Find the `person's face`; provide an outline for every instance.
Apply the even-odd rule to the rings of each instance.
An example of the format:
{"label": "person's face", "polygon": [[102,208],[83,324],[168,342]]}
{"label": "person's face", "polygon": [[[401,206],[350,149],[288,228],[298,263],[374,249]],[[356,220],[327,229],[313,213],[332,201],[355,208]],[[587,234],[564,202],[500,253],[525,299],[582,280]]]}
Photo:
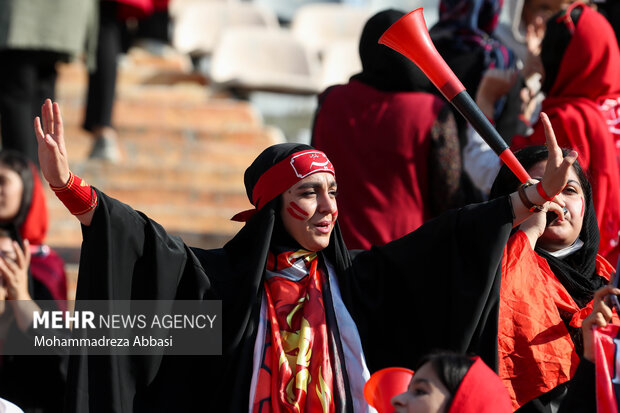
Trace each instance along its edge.
{"label": "person's face", "polygon": [[[537,245],[547,251],[556,251],[572,245],[578,238],[582,228],[585,211],[585,196],[576,171],[571,167],[569,173],[569,180],[567,186],[556,196],[565,202],[567,210],[563,221],[555,220],[546,228],[543,234],[538,240]],[[531,176],[540,179],[543,175],[547,161],[545,160],[536,164],[528,170]]]}
{"label": "person's face", "polygon": [[523,7],[522,14],[522,20],[526,27],[531,24],[535,24],[538,18],[540,22],[545,23],[552,15],[560,10],[565,8],[575,0],[526,0]]}
{"label": "person's face", "polygon": [[12,262],[16,262],[17,254],[14,248],[12,238],[5,236],[0,236],[0,256],[7,260]]}
{"label": "person's face", "polygon": [[337,216],[337,210],[336,197],[337,185],[332,173],[321,172],[313,174],[301,180],[283,193],[281,215],[284,226],[288,233],[304,248],[310,251],[319,251],[328,246],[330,238]]}
{"label": "person's face", "polygon": [[0,164],[0,222],[6,222],[12,220],[18,213],[22,198],[23,188],[23,184],[18,173]]}
{"label": "person's face", "polygon": [[393,397],[391,401],[396,413],[444,413],[450,396],[448,389],[440,381],[432,366],[429,362],[420,367],[415,373],[411,380],[407,391],[398,395]]}

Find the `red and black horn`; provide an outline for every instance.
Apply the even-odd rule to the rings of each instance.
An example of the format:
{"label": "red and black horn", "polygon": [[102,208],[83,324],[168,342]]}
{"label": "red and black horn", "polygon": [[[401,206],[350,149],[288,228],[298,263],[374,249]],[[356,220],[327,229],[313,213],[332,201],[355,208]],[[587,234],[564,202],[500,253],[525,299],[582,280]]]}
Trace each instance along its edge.
{"label": "red and black horn", "polygon": [[423,16],[422,8],[419,8],[402,17],[386,30],[378,42],[387,46],[402,54],[415,63],[450,102],[457,109],[522,183],[526,182],[530,177],[501,137],[473,100],[457,77],[437,51],[429,35]]}

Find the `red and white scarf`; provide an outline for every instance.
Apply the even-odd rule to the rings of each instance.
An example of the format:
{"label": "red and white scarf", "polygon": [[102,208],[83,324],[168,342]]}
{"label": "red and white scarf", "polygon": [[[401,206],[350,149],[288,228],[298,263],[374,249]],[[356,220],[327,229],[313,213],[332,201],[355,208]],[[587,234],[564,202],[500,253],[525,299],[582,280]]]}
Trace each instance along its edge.
{"label": "red and white scarf", "polygon": [[[319,268],[317,254],[309,251],[300,250],[286,252],[276,255],[270,253],[268,257],[267,270],[280,274],[265,280],[265,290],[267,301],[267,314],[269,322],[269,331],[265,336],[265,343],[261,368],[257,384],[252,411],[256,413],[287,412],[318,412],[331,413],[335,411],[333,384],[333,373],[331,364],[326,320],[322,289],[323,273]],[[296,271],[306,271],[306,276],[297,281],[290,279],[285,274],[294,267]]]}

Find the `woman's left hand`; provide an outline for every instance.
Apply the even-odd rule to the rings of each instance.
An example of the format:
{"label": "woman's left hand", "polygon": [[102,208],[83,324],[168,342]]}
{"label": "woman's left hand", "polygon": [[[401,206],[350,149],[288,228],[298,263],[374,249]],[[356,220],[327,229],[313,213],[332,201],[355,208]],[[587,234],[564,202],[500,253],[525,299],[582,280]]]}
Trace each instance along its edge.
{"label": "woman's left hand", "polygon": [[583,354],[584,358],[594,363],[595,357],[593,331],[592,332],[593,326],[604,327],[612,320],[612,310],[605,302],[605,297],[611,294],[620,294],[620,289],[608,285],[596,291],[593,300],[593,309],[589,316],[584,319],[581,329],[582,329],[583,341]]}
{"label": "woman's left hand", "polygon": [[28,241],[24,240],[24,250],[22,250],[17,242],[13,240],[13,247],[17,258],[13,260],[4,256],[0,257],[0,274],[3,278],[6,286],[8,300],[30,300],[31,298],[28,289],[28,271],[31,256]]}

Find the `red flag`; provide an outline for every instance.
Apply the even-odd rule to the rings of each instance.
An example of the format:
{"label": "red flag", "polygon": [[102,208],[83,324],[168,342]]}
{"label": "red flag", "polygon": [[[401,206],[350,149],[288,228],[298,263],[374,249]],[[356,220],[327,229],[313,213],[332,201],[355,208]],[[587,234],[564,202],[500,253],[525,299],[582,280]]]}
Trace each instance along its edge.
{"label": "red flag", "polygon": [[620,326],[611,324],[603,328],[594,328],[595,361],[596,369],[596,387],[597,409],[597,413],[619,413],[618,405],[620,386],[620,365],[620,350],[618,344],[620,344],[620,338],[619,336]]}

